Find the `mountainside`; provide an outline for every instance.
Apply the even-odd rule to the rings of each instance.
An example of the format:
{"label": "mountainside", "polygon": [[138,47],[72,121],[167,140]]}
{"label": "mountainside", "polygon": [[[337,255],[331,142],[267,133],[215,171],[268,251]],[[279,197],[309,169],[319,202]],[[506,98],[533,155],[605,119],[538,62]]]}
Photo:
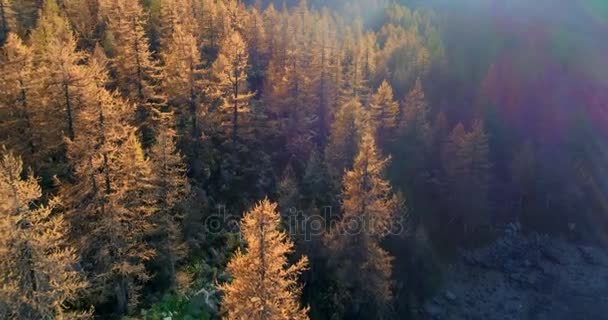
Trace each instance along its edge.
{"label": "mountainside", "polygon": [[429,299],[419,311],[420,319],[531,319],[546,320],[589,319],[604,319],[608,313],[608,255],[605,249],[594,246],[579,244],[550,236],[534,233],[523,235],[516,224],[510,224],[496,242],[475,250],[464,250],[457,261],[448,266],[444,275],[445,283],[435,296]]}

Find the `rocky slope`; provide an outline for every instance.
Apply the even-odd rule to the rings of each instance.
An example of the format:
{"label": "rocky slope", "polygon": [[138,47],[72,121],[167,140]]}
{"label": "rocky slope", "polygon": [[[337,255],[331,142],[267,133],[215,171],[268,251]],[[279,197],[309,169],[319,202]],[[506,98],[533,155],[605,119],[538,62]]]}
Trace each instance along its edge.
{"label": "rocky slope", "polygon": [[484,319],[548,319],[552,320],[589,319],[608,319],[608,254],[600,248],[575,244],[551,237],[536,234],[522,235],[517,225],[511,224],[494,244],[474,250],[463,252],[459,261],[450,266],[445,276],[446,282],[443,289],[433,298],[428,300],[419,314],[419,319]]}

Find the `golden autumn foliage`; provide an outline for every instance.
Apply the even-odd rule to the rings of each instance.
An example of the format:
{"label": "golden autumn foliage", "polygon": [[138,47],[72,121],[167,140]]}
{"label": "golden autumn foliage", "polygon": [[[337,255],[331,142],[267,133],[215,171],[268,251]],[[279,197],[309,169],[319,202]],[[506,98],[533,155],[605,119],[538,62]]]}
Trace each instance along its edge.
{"label": "golden autumn foliage", "polygon": [[75,269],[79,262],[76,251],[68,245],[67,239],[69,228],[61,212],[55,209],[61,205],[58,199],[51,199],[47,205],[40,204],[42,191],[36,179],[31,175],[22,180],[23,169],[21,159],[3,149],[0,161],[0,279],[2,283],[0,287],[0,316],[5,319],[84,319],[90,315],[86,312],[70,311],[69,306],[81,296],[87,285],[82,274]]}
{"label": "golden autumn foliage", "polygon": [[[0,80],[0,88],[3,93],[0,99],[0,111],[1,117],[0,126],[2,143],[16,150],[28,160],[35,160],[34,156],[39,152],[40,129],[35,124],[35,98],[37,91],[33,66],[33,56],[31,48],[25,45],[16,33],[10,33],[2,50],[2,65],[1,69],[3,76]],[[19,132],[18,136],[14,135],[15,132]]]}
{"label": "golden autumn foliage", "polygon": [[370,102],[370,107],[371,117],[377,132],[376,138],[382,143],[385,143],[394,140],[395,131],[399,115],[399,104],[394,100],[392,88],[388,82],[385,79],[378,88],[376,93],[372,95]]}
{"label": "golden autumn foliage", "polygon": [[247,86],[247,78],[248,56],[246,45],[238,31],[234,30],[226,36],[220,47],[217,59],[213,64],[212,68],[215,93],[222,100],[221,111],[222,117],[220,122],[226,133],[230,133],[233,142],[239,138],[239,130],[243,115],[249,112],[249,100],[253,97],[253,93],[249,92]]}
{"label": "golden autumn foliage", "polygon": [[285,232],[279,230],[280,222],[280,217],[277,211],[277,205],[265,199],[254,206],[250,211],[245,214],[241,224],[241,233],[246,245],[246,251],[238,250],[227,266],[227,271],[232,277],[232,281],[219,287],[225,294],[222,306],[225,312],[225,319],[244,319],[264,320],[275,319],[307,319],[308,308],[301,308],[298,301],[301,289],[297,283],[297,279],[301,272],[307,268],[308,261],[306,257],[302,257],[297,263],[290,265],[286,256],[294,251],[294,245]]}
{"label": "golden autumn foliage", "polygon": [[382,178],[388,159],[382,159],[377,148],[372,134],[368,131],[362,136],[357,155],[352,168],[344,174],[342,200],[342,218],[331,232],[327,240],[332,256],[332,263],[336,269],[339,280],[349,293],[349,304],[346,308],[348,314],[355,317],[381,318],[387,314],[392,296],[391,280],[392,258],[380,245],[380,241],[389,233],[398,221],[396,215],[403,205],[401,199],[393,194],[389,182]]}
{"label": "golden autumn foliage", "polygon": [[355,99],[353,99],[340,106],[336,113],[334,121],[331,127],[331,131],[325,152],[326,161],[329,172],[331,176],[339,180],[345,169],[350,169],[358,151],[358,145],[363,134],[368,124],[367,115],[360,102]]}
{"label": "golden autumn foliage", "polygon": [[208,84],[206,73],[202,68],[203,64],[201,60],[196,37],[184,26],[178,24],[173,27],[173,32],[169,37],[166,45],[166,49],[161,53],[164,65],[163,70],[164,74],[163,89],[169,98],[169,104],[174,105],[177,114],[188,118],[191,123],[191,134],[193,138],[200,134],[198,126],[198,119],[206,112],[201,108],[202,102],[202,96],[207,89],[206,84]]}

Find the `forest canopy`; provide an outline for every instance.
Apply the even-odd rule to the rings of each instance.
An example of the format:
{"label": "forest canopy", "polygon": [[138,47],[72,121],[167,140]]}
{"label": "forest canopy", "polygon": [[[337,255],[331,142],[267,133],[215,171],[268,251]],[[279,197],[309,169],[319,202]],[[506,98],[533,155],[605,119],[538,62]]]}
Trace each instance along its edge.
{"label": "forest canopy", "polygon": [[596,43],[608,30],[608,11],[593,1],[553,6],[525,1],[389,1],[85,0],[0,0],[0,309],[0,318],[7,319],[336,319],[406,319],[437,286],[443,264],[457,248],[491,240],[495,226],[514,221],[526,228],[606,242],[608,214],[608,119],[605,112],[608,99],[608,42]]}

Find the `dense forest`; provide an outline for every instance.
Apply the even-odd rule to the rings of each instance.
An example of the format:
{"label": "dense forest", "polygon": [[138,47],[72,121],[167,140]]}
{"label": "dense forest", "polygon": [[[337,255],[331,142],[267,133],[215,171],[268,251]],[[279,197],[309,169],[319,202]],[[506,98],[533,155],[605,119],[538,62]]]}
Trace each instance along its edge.
{"label": "dense forest", "polygon": [[0,319],[407,319],[442,280],[442,268],[458,248],[475,246],[493,239],[495,226],[515,221],[525,228],[604,244],[608,222],[608,8],[600,1],[569,1],[556,6],[550,1],[385,1],[94,0],[0,0]]}

